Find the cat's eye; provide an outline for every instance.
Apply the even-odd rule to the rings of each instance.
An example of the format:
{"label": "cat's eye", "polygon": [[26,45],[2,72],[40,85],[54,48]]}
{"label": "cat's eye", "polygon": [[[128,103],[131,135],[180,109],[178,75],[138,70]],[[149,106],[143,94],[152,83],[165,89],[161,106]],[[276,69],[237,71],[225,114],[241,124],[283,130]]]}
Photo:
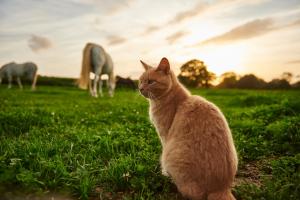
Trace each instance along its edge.
{"label": "cat's eye", "polygon": [[148,84],[152,84],[156,82],[155,80],[148,80],[147,82]]}

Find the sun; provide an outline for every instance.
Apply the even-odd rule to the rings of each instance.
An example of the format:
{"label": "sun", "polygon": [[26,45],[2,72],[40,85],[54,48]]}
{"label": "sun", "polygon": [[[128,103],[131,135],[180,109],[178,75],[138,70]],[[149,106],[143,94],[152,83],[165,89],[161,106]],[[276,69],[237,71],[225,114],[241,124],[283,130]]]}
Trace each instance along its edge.
{"label": "sun", "polygon": [[[197,59],[203,61],[207,67],[208,71],[213,72],[218,77],[224,73],[227,72],[234,72],[238,74],[245,74],[245,68],[248,57],[247,57],[249,50],[249,48],[243,44],[232,44],[228,45],[220,45],[192,48],[189,49],[182,54],[182,52],[175,54],[174,57],[177,63],[182,63],[177,65],[176,72],[180,73],[180,66],[184,63],[188,61],[193,59]],[[219,84],[219,78],[217,78],[213,84]]]}
{"label": "sun", "polygon": [[204,49],[203,51],[203,55],[200,55],[203,60],[206,64],[208,68],[208,70],[213,72],[217,75],[221,75],[225,72],[232,71],[236,72],[241,73],[244,71],[244,63],[245,61],[247,48],[246,48],[242,45],[234,44],[236,45],[229,45],[210,47]]}
{"label": "sun", "polygon": [[219,45],[203,47],[191,48],[183,53],[181,52],[174,55],[177,63],[184,63],[190,60],[194,59],[198,59],[204,62],[207,67],[208,71],[210,71],[214,73],[218,76],[226,72],[233,71],[239,74],[243,74],[245,71],[245,64],[247,61],[247,53],[249,49],[243,44],[232,44],[228,45]]}

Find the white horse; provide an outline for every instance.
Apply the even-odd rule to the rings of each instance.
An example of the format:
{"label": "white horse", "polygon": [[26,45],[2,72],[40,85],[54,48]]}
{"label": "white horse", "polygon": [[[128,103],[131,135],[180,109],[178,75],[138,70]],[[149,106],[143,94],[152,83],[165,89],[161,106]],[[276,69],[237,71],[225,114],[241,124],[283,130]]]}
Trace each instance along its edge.
{"label": "white horse", "polygon": [[8,88],[11,88],[12,86],[12,82],[13,78],[17,78],[17,82],[21,90],[23,87],[23,86],[21,82],[21,78],[23,78],[23,77],[31,80],[32,82],[32,90],[36,90],[35,89],[37,78],[37,70],[38,68],[36,64],[31,62],[21,63],[23,64],[18,64],[14,62],[12,62],[2,66],[0,69],[0,85],[1,83],[3,78],[6,77],[8,80]]}
{"label": "white horse", "polygon": [[[105,50],[99,45],[91,43],[87,43],[83,51],[83,57],[82,64],[81,73],[80,77],[78,81],[79,87],[83,89],[87,89],[89,86],[90,94],[95,97],[98,97],[97,90],[97,85],[99,81],[99,91],[101,97],[102,95],[103,97],[102,88],[103,83],[101,77],[104,73],[108,75],[108,80],[107,84],[109,88],[109,96],[113,97],[115,86],[115,84],[114,69],[112,60],[109,54],[105,52]],[[94,77],[94,81],[90,80],[90,72],[93,72],[95,76]]]}

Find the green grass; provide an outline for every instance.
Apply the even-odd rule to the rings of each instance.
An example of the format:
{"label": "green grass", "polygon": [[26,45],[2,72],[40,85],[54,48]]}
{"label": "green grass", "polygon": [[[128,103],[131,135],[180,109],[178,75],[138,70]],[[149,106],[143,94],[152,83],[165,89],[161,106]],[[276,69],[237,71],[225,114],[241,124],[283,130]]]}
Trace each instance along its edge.
{"label": "green grass", "polygon": [[[49,191],[60,193],[68,192],[76,198],[87,199],[181,199],[174,186],[169,179],[160,175],[159,158],[161,148],[159,140],[155,131],[148,118],[148,102],[136,92],[131,90],[117,90],[114,98],[107,97],[95,99],[90,97],[86,92],[73,87],[58,87],[40,86],[34,93],[27,88],[22,91],[15,87],[9,91],[3,84],[0,88],[0,195],[13,188],[24,193],[43,193]],[[205,97],[219,106],[229,121],[239,156],[239,171],[233,192],[238,199],[300,199],[300,91],[210,90],[193,90],[194,93]]]}

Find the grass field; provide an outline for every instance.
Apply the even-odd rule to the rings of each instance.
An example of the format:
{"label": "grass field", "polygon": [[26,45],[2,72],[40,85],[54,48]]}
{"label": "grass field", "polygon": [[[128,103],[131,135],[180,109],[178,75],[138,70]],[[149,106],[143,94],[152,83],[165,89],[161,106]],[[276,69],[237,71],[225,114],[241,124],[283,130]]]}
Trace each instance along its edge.
{"label": "grass field", "polygon": [[[33,194],[42,196],[51,193],[66,195],[75,199],[181,199],[171,181],[160,174],[159,159],[161,148],[159,140],[155,131],[148,118],[148,102],[135,91],[129,90],[117,90],[114,98],[91,98],[86,92],[73,87],[40,86],[34,93],[27,88],[22,91],[15,87],[9,90],[3,84],[0,88],[0,197],[5,199]],[[219,106],[227,118],[233,134],[239,157],[239,170],[233,191],[237,199],[288,199],[293,200],[300,199],[300,91],[204,90],[193,90],[193,93],[203,96]]]}

